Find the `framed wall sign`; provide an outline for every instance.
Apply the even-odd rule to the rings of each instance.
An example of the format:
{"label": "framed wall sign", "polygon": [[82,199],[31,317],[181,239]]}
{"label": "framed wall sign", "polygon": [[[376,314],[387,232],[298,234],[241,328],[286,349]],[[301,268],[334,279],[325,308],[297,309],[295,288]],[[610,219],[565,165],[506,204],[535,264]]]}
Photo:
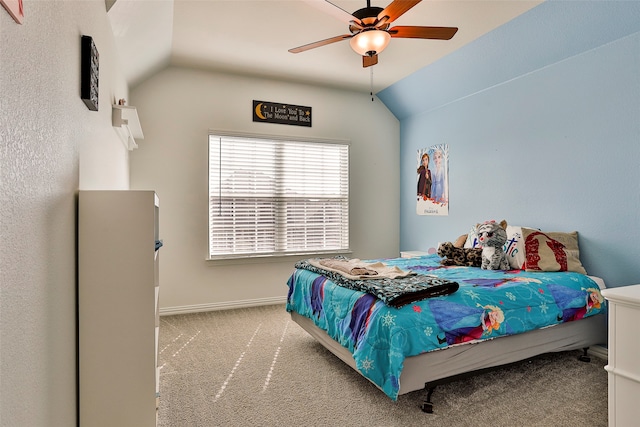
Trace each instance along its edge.
{"label": "framed wall sign", "polygon": [[303,106],[254,100],[253,101],[252,111],[253,115],[253,122],[262,122],[311,127],[312,125],[312,108],[307,106]]}
{"label": "framed wall sign", "polygon": [[83,36],[81,40],[81,98],[90,110],[94,111],[98,111],[99,83],[99,54],[91,36]]}

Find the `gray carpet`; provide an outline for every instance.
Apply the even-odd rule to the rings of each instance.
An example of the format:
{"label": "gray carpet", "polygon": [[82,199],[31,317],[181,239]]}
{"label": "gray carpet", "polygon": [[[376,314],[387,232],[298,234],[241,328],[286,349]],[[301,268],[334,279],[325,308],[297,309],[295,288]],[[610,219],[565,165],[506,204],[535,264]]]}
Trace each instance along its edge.
{"label": "gray carpet", "polygon": [[607,426],[607,375],[604,369],[605,361],[592,357],[590,364],[578,361],[579,351],[551,354],[462,380],[439,386],[433,396],[434,414],[423,413],[420,408],[425,393],[419,391],[403,395],[395,402],[325,349],[289,318],[283,305],[161,317],[160,328],[160,393],[159,425],[165,427],[200,426],[459,426]]}

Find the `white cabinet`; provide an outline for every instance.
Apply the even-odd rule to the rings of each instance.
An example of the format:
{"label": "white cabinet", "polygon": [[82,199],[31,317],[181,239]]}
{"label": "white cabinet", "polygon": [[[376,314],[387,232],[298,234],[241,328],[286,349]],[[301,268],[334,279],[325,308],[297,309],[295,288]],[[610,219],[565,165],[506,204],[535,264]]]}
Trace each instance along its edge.
{"label": "white cabinet", "polygon": [[609,427],[638,425],[640,417],[640,333],[638,327],[640,323],[640,285],[603,289],[602,294],[609,301],[608,313],[609,319],[608,364],[605,368],[608,373],[608,397]]}
{"label": "white cabinet", "polygon": [[79,397],[80,427],[141,427],[157,425],[158,385],[158,341],[159,319],[158,305],[159,285],[159,252],[156,248],[159,237],[159,201],[154,191],[79,191],[78,257]]}

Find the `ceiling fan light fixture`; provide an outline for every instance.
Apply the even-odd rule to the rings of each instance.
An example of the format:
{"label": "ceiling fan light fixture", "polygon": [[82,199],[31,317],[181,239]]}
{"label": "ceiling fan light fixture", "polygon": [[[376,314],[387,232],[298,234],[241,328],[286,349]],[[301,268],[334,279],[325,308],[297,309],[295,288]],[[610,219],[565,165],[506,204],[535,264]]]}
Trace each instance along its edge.
{"label": "ceiling fan light fixture", "polygon": [[373,29],[371,30],[365,30],[360,32],[350,39],[350,45],[355,52],[362,56],[372,56],[381,53],[387,46],[391,38],[390,34],[388,32],[380,30]]}

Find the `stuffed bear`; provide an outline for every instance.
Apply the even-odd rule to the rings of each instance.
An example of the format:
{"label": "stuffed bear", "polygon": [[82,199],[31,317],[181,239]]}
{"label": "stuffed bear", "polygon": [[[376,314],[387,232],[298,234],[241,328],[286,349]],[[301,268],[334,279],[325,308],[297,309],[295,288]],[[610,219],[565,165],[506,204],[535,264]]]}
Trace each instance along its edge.
{"label": "stuffed bear", "polygon": [[445,242],[439,245],[437,253],[442,259],[440,264],[447,266],[467,266],[480,267],[482,263],[482,248],[467,248],[457,247],[455,243]]}
{"label": "stuffed bear", "polygon": [[487,221],[477,226],[476,232],[479,246],[482,248],[482,261],[481,268],[492,270],[509,270],[510,268],[508,260],[503,250],[503,246],[507,239],[506,228],[508,223],[504,220],[499,223],[492,221]]}

